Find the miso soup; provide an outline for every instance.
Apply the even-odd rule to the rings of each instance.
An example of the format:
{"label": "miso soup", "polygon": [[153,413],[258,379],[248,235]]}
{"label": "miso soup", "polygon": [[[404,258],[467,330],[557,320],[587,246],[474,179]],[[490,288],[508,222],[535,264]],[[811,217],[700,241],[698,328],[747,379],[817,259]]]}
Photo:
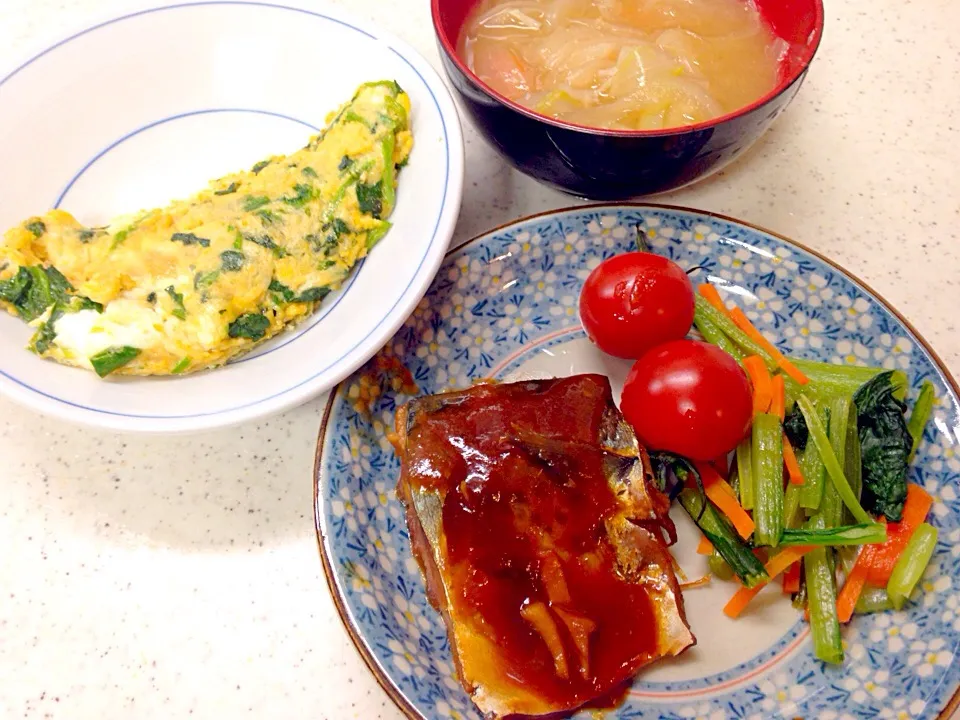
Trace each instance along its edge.
{"label": "miso soup", "polygon": [[472,11],[459,40],[459,54],[479,78],[503,95],[523,106],[564,121],[599,128],[638,130],[657,130],[704,122],[751,104],[776,88],[780,61],[789,46],[776,36],[749,0],[484,0]]}

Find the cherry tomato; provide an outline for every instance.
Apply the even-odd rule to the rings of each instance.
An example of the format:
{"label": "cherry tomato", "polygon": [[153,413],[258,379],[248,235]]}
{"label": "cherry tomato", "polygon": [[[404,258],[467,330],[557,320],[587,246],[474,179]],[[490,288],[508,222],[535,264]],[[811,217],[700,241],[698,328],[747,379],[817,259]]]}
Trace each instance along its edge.
{"label": "cherry tomato", "polygon": [[637,359],[650,349],[664,342],[683,338],[689,332],[694,316],[694,292],[686,273],[675,263],[668,259],[648,252],[630,252],[611,257],[594,269],[585,281],[580,297],[580,317],[587,335],[604,352],[622,358]]}
{"label": "cherry tomato", "polygon": [[648,352],[635,363],[627,376],[622,395],[621,410],[642,443],[651,450],[670,451],[696,460],[712,460],[734,449],[747,434],[752,420],[752,399],[750,385],[746,374],[729,354],[717,347],[700,341],[685,339],[663,344]]}

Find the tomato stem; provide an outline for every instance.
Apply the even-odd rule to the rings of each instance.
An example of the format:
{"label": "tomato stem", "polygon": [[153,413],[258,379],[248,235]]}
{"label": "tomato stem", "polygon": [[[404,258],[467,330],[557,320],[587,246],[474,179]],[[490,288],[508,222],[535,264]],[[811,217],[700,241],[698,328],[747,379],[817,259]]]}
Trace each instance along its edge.
{"label": "tomato stem", "polygon": [[639,251],[642,252],[650,253],[651,250],[645,238],[645,234],[642,228],[641,223],[637,223],[635,227],[636,233],[636,244]]}

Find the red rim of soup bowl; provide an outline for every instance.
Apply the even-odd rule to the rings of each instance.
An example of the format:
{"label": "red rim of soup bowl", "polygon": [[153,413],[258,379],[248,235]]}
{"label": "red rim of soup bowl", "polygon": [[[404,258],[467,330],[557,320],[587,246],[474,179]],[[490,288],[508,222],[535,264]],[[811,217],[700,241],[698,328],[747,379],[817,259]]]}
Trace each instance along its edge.
{"label": "red rim of soup bowl", "polygon": [[[755,101],[736,110],[705,122],[656,130],[638,130],[602,128],[563,121],[530,109],[504,96],[479,78],[460,56],[457,50],[460,32],[470,13],[482,0],[431,0],[431,12],[435,33],[444,51],[461,72],[485,92],[500,103],[527,117],[558,127],[597,135],[621,137],[659,137],[709,129],[749,113],[763,106],[789,88],[809,67],[819,47],[825,22],[823,0],[752,0],[762,17],[773,30],[777,38],[785,39],[790,44],[787,54],[780,62],[778,83],[773,89]],[[441,10],[455,8],[455,14],[445,22]],[[456,33],[452,39],[447,31],[451,24]]]}

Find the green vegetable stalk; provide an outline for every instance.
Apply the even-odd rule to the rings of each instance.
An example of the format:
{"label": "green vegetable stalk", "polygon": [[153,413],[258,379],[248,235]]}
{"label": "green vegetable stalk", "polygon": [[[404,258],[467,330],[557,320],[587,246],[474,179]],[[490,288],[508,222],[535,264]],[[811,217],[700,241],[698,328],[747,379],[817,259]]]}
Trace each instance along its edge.
{"label": "green vegetable stalk", "polygon": [[855,608],[855,614],[869,614],[887,611],[893,609],[893,605],[885,589],[878,588],[864,587],[859,598]]}
{"label": "green vegetable stalk", "polygon": [[805,517],[801,511],[800,502],[802,487],[791,483],[787,485],[784,498],[784,527],[793,529],[799,527]]}
{"label": "green vegetable stalk", "polygon": [[709,319],[699,312],[695,312],[694,324],[706,341],[719,347],[739,361],[743,359],[744,355],[734,343]]}
{"label": "green vegetable stalk", "polygon": [[754,541],[758,546],[778,546],[784,527],[784,498],[782,444],[782,432],[780,422],[777,416],[761,412],[754,417],[752,435],[752,451],[755,498],[754,519],[756,526]]}
{"label": "green vegetable stalk", "polygon": [[727,581],[731,580],[734,576],[732,569],[718,552],[715,550],[708,556],[708,567],[711,573],[720,580]]}
{"label": "green vegetable stalk", "polygon": [[[879,368],[854,366],[818,362],[796,358],[790,358],[794,365],[807,376],[810,382],[808,387],[813,386],[817,397],[827,398],[845,395],[854,395],[860,387],[885,371]],[[907,380],[906,375],[899,371],[894,371],[894,384],[902,398],[907,386]]]}
{"label": "green vegetable stalk", "polygon": [[[861,501],[862,489],[862,456],[859,438],[859,432],[856,405],[851,401],[846,426],[846,436],[844,442],[844,471],[856,498]],[[846,515],[852,515],[847,510]]]}
{"label": "green vegetable stalk", "polygon": [[746,510],[754,510],[755,486],[753,465],[752,436],[748,436],[737,446],[736,453],[737,469],[739,481],[739,495],[741,506]]}
{"label": "green vegetable stalk", "polygon": [[785,530],[780,543],[781,547],[810,545],[819,546],[856,546],[881,543],[887,540],[886,526],[880,523],[861,524],[820,529],[793,529],[789,528]]}
{"label": "green vegetable stalk", "polygon": [[715,308],[698,293],[695,296],[695,321],[697,317],[704,318],[711,323],[724,334],[747,355],[757,355],[763,359],[769,370],[774,371],[777,367],[777,362],[765,349],[748,336],[726,315]]}
{"label": "green vegetable stalk", "polygon": [[900,610],[903,606],[922,576],[935,551],[938,534],[938,530],[927,523],[923,523],[914,532],[897,562],[889,579],[886,590],[894,609]]}
{"label": "green vegetable stalk", "polygon": [[869,523],[873,521],[857,500],[844,474],[843,469],[838,461],[824,428],[813,405],[807,397],[802,396],[796,400],[808,425],[811,439],[818,450],[827,472],[842,501],[848,508],[858,523]]}
{"label": "green vegetable stalk", "polygon": [[[837,664],[842,663],[844,658],[836,603],[837,595],[834,573],[827,555],[829,549],[817,546],[804,557],[804,568],[810,615],[811,633],[816,657],[825,662]],[[810,530],[822,530],[817,521],[813,520],[807,524]]]}
{"label": "green vegetable stalk", "polygon": [[925,427],[930,418],[935,400],[935,392],[933,384],[927,379],[922,385],[919,395],[915,403],[908,422],[908,430],[912,439],[912,444],[908,462],[912,460],[921,441]]}
{"label": "green vegetable stalk", "polygon": [[[848,435],[848,426],[851,421],[855,422],[852,406],[852,402],[850,396],[841,396],[833,399],[828,408],[829,425],[828,430],[829,441],[834,454],[844,471],[846,478],[846,451]],[[819,512],[823,517],[827,528],[835,527],[843,524],[844,504],[836,483],[830,483],[825,487],[823,500]],[[850,487],[853,498],[858,496]]]}
{"label": "green vegetable stalk", "polygon": [[[798,458],[805,482],[801,489],[800,498],[800,505],[812,514],[819,509],[823,499],[825,484],[825,469],[815,442],[808,442]],[[818,415],[824,422],[828,416],[824,409]],[[799,403],[796,407],[799,412]]]}
{"label": "green vegetable stalk", "polygon": [[739,538],[734,531],[701,494],[693,489],[687,488],[680,492],[678,499],[681,505],[712,544],[715,550],[746,587],[755,587],[758,583],[766,582],[769,578],[762,564],[753,553]]}

